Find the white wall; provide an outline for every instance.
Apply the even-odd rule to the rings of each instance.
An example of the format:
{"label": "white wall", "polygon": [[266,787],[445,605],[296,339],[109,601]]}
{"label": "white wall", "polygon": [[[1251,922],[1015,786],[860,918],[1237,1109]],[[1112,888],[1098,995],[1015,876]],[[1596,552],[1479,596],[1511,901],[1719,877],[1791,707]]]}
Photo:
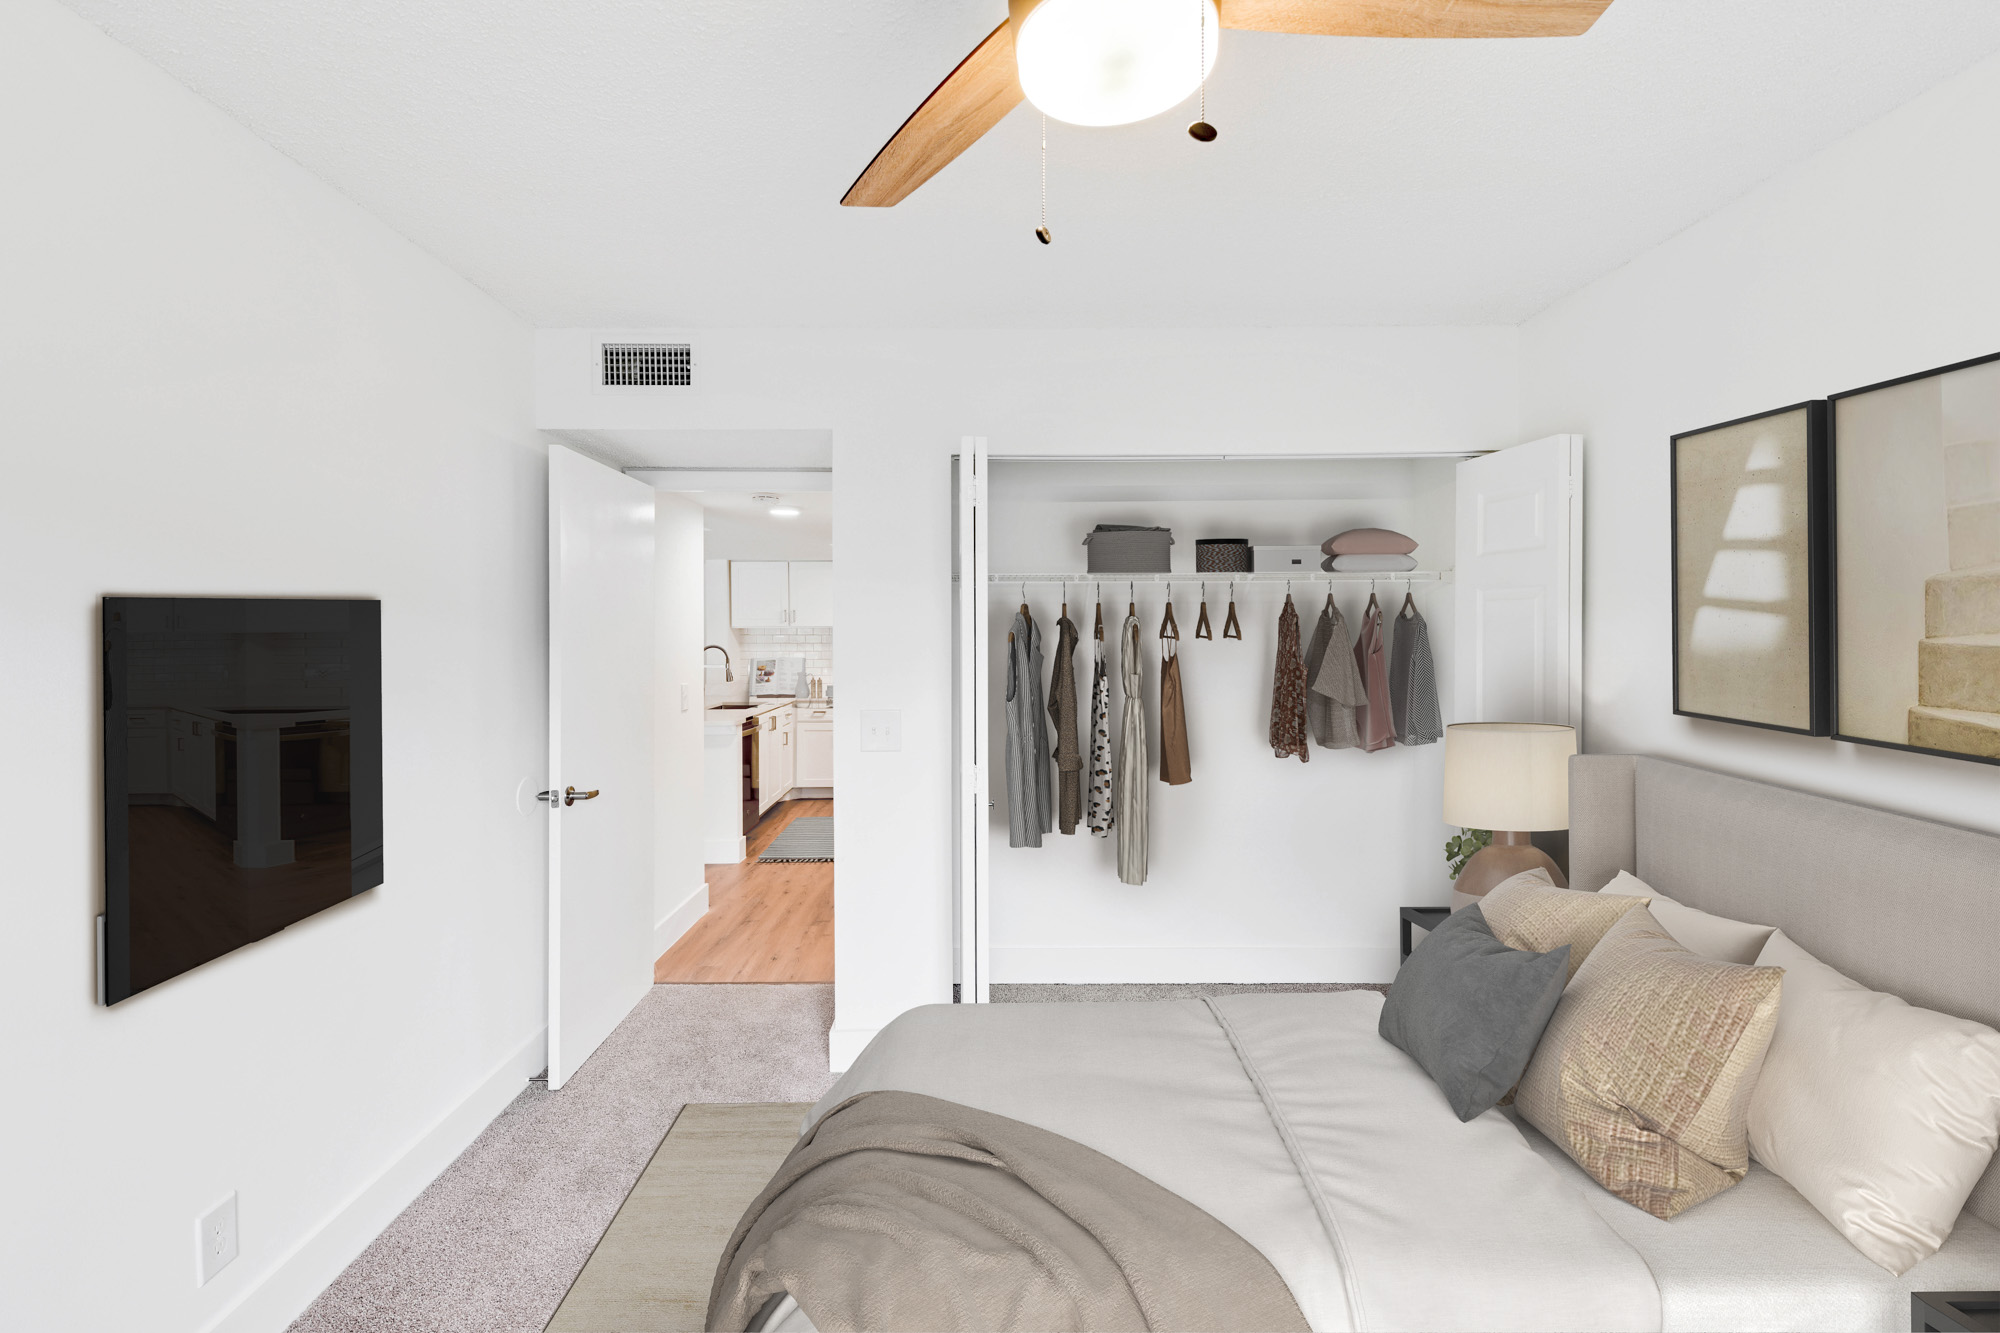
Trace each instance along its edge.
{"label": "white wall", "polygon": [[[544,821],[516,790],[545,766],[545,460],[529,409],[529,331],[506,311],[191,93],[50,0],[0,6],[0,426],[9,468],[0,496],[0,680],[10,703],[7,750],[26,798],[0,802],[7,926],[0,934],[0,992],[13,1090],[5,1114],[7,1206],[0,1220],[0,1323],[35,1330],[280,1328],[543,1064]],[[107,1010],[94,1005],[93,921],[102,892],[96,610],[104,593],[379,596],[383,605],[387,881],[378,889]],[[233,1190],[240,1196],[241,1256],[206,1288],[195,1286],[195,1218]]]}
{"label": "white wall", "polygon": [[[994,452],[1074,455],[1459,451],[1514,443],[1519,433],[1517,332],[1509,328],[1437,329],[1045,330],[711,330],[698,335],[699,385],[652,395],[604,395],[590,391],[596,339],[653,336],[646,330],[544,330],[537,334],[537,423],[562,429],[833,429],[835,438],[834,545],[842,722],[835,736],[841,851],[836,867],[836,1010],[833,1063],[842,1068],[878,1028],[908,1007],[949,998],[952,816],[950,459],[965,434],[985,434]],[[859,751],[859,710],[902,710],[903,750],[890,753]]]}
{"label": "white wall", "polygon": [[704,798],[703,729],[706,701],[701,663],[704,625],[703,512],[694,498],[656,491],[655,656],[658,689],[655,705],[654,787],[655,799],[655,952],[664,953],[708,908],[702,845]]}
{"label": "white wall", "polygon": [[1630,264],[1553,307],[1524,327],[1526,434],[1577,431],[1586,436],[1586,714],[1592,750],[1647,752],[1983,830],[2000,832],[2000,768],[1672,717],[1667,463],[1670,434],[2000,350],[2000,255],[1991,224],[2000,211],[2000,178],[1989,168],[2000,133],[2000,58],[1988,60],[1779,176]]}

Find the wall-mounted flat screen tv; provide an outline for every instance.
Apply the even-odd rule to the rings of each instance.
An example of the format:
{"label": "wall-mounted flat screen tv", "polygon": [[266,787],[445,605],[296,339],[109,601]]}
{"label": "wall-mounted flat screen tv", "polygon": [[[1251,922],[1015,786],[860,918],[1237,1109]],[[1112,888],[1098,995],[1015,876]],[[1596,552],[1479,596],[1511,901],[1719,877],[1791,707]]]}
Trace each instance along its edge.
{"label": "wall-mounted flat screen tv", "polygon": [[102,602],[105,881],[102,944],[103,1000],[111,1005],[376,886],[383,878],[380,602],[367,600],[112,597]]}

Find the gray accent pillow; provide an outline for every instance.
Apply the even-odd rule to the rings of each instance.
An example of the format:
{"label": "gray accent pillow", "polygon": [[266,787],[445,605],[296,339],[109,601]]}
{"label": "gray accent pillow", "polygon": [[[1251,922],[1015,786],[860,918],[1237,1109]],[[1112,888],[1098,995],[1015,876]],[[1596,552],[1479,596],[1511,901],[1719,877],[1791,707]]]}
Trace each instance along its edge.
{"label": "gray accent pillow", "polygon": [[1379,1020],[1379,1035],[1409,1054],[1440,1088],[1462,1122],[1493,1107],[1521,1079],[1568,980],[1568,944],[1542,954],[1509,948],[1496,938],[1477,904],[1450,915],[1415,948],[1389,991]]}

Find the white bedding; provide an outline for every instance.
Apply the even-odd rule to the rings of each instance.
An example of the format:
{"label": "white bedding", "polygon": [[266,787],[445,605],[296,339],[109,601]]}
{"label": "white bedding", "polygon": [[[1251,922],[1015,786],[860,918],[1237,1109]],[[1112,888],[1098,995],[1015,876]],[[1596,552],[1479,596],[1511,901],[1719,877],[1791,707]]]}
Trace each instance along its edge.
{"label": "white bedding", "polygon": [[1701,1330],[1897,1330],[1909,1327],[1911,1291],[1987,1290],[2000,1276],[2000,1231],[1967,1211],[1939,1252],[1898,1277],[1861,1255],[1811,1204],[1781,1178],[1755,1162],[1741,1183],[1665,1222],[1633,1207],[1600,1188],[1556,1145],[1516,1117],[1525,1140],[1646,1260],[1659,1287],[1663,1326],[1670,1333]]}
{"label": "white bedding", "polygon": [[1265,1253],[1317,1330],[1472,1329],[1658,1329],[1660,1294],[1640,1254],[1497,1112],[1462,1125],[1415,1063],[1376,1035],[1382,997],[1374,992],[1242,995],[1210,1002],[935,1006],[905,1013],[882,1032],[814,1110],[814,1117],[859,1091],[898,1089],[940,1097],[1041,1126],[1103,1152],[1203,1208]]}

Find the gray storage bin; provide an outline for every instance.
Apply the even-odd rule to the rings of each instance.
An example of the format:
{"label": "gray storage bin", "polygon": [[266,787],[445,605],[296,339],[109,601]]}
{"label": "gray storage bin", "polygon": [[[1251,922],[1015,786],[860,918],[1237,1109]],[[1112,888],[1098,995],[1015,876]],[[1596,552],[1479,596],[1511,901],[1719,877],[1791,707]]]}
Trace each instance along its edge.
{"label": "gray storage bin", "polygon": [[1082,540],[1087,550],[1087,568],[1089,573],[1171,573],[1170,557],[1173,539],[1169,528],[1123,525],[1099,525]]}

